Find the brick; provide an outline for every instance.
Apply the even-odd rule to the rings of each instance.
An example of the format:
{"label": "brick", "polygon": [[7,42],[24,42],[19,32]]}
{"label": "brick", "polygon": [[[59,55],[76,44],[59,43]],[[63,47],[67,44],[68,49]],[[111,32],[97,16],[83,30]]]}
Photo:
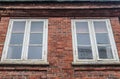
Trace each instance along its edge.
{"label": "brick", "polygon": [[[116,8],[114,10],[114,7],[119,7],[120,5],[120,4],[116,4],[108,3],[110,4],[98,3],[99,4],[91,3],[61,3],[63,4],[57,3],[48,3],[38,4],[30,3],[26,5],[26,4],[21,3],[17,4],[12,3],[8,5],[4,4],[0,5],[1,8],[5,8],[7,10],[4,10],[0,9],[0,14],[1,18],[0,23],[0,56],[1,58],[3,48],[5,41],[7,31],[10,18],[34,18],[32,19],[41,18],[47,18],[48,20],[48,56],[49,66],[44,67],[40,66],[25,66],[19,65],[21,66],[11,65],[13,66],[6,65],[0,66],[0,79],[120,79],[120,66],[72,66],[73,58],[72,38],[71,23],[71,19],[97,19],[101,19],[105,18],[110,19],[111,24],[113,31],[119,57],[120,59],[120,21],[119,23],[120,10]],[[113,8],[111,9],[103,9],[105,8]],[[16,8],[16,10],[12,9]]]}

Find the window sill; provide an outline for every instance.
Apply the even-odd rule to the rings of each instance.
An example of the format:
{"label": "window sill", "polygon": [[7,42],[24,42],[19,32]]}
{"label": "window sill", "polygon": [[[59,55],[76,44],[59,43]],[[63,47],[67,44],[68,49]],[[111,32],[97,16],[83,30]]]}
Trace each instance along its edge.
{"label": "window sill", "polygon": [[49,65],[49,62],[41,61],[2,61],[1,60],[0,65],[37,65],[35,66],[39,65],[43,66],[41,65],[47,65],[45,66]]}
{"label": "window sill", "polygon": [[72,62],[72,65],[75,66],[120,66],[120,62],[116,61],[117,62],[113,62],[109,61],[110,62]]}

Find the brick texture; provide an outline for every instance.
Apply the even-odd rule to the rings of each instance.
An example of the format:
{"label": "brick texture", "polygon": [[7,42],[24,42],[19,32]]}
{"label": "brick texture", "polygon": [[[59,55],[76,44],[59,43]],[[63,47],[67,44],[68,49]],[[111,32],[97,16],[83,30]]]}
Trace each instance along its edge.
{"label": "brick texture", "polygon": [[[119,7],[120,5],[118,3],[117,5],[108,3],[108,5],[100,3],[96,4],[97,5],[86,3],[81,4],[79,3],[71,3],[67,4],[65,3],[60,4],[56,3],[55,7],[53,3],[45,4],[32,4],[32,3],[25,5],[27,4],[19,4],[15,5],[8,3],[2,6],[0,6],[0,33],[0,57],[1,57],[4,44],[8,27],[8,25],[10,18],[47,18],[48,20],[48,59],[49,65],[47,66],[34,66],[29,65],[25,66],[21,65],[0,65],[0,79],[120,79],[120,65],[106,65],[100,66],[102,65],[86,66],[74,66],[72,65],[73,59],[72,37],[71,28],[71,19],[75,19],[92,18],[92,19],[97,18],[97,19],[104,18],[110,19],[113,31],[118,53],[120,58],[120,24],[119,20],[120,12]],[[111,9],[106,9],[102,8],[105,6],[107,8],[113,8]],[[61,9],[57,9],[54,7],[63,8]],[[52,6],[52,10],[48,8]],[[118,7],[118,9],[114,9],[114,7]],[[69,7],[68,9],[64,9],[65,6],[65,8]],[[81,9],[77,9],[77,7],[79,8]],[[46,5],[46,10],[45,8]],[[39,8],[34,8],[37,7]],[[86,10],[83,9],[85,8]]]}

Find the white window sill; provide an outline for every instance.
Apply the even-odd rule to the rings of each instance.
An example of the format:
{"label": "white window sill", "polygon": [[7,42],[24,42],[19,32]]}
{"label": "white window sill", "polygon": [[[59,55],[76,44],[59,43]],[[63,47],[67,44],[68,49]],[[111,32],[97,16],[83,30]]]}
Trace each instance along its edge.
{"label": "white window sill", "polygon": [[111,62],[111,61],[107,62],[72,62],[73,67],[74,66],[78,66],[76,65],[81,66],[95,66],[93,65],[97,66],[95,65],[106,66],[111,66],[120,65],[120,62],[116,61]]}
{"label": "white window sill", "polygon": [[0,65],[49,65],[49,62],[43,61],[2,61],[1,60]]}

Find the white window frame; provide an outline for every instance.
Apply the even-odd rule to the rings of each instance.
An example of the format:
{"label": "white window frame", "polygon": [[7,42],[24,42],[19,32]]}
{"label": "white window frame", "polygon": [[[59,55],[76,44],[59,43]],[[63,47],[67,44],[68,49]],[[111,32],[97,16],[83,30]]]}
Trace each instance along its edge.
{"label": "white window frame", "polygon": [[[75,63],[79,62],[78,63],[80,62],[85,63],[89,61],[90,62],[102,62],[100,61],[105,62],[109,62],[107,61],[113,62],[111,61],[115,62],[114,61],[116,62],[117,61],[118,63],[119,59],[116,46],[114,38],[112,29],[111,24],[109,19],[73,19],[71,20],[72,28],[71,26],[72,32],[72,36],[73,50],[73,56],[74,58],[73,62]],[[97,45],[96,40],[95,33],[93,25],[93,21],[105,21],[107,25],[108,34],[109,36],[110,43],[112,46],[111,47],[112,49],[113,59],[100,59],[98,55]],[[93,53],[92,56],[93,54],[93,59],[78,59],[77,41],[76,32],[76,28],[75,23],[77,22],[88,22],[88,26],[90,37],[92,52]]]}
{"label": "white window frame", "polygon": [[[7,33],[4,46],[3,50],[2,55],[1,61],[24,61],[33,62],[31,61],[35,62],[33,61],[38,61],[41,62],[39,61],[46,62],[47,62],[47,54],[48,46],[47,48],[48,42],[48,20],[46,19],[10,19],[10,20]],[[43,38],[42,53],[42,59],[27,59],[28,51],[29,42],[30,30],[31,25],[30,25],[32,21],[36,21],[34,22],[39,21],[40,21],[44,22],[43,29]],[[14,21],[26,21],[24,34],[23,41],[22,50],[21,59],[7,59],[7,53],[8,49],[9,45],[8,47],[9,44],[12,32],[13,24]]]}

